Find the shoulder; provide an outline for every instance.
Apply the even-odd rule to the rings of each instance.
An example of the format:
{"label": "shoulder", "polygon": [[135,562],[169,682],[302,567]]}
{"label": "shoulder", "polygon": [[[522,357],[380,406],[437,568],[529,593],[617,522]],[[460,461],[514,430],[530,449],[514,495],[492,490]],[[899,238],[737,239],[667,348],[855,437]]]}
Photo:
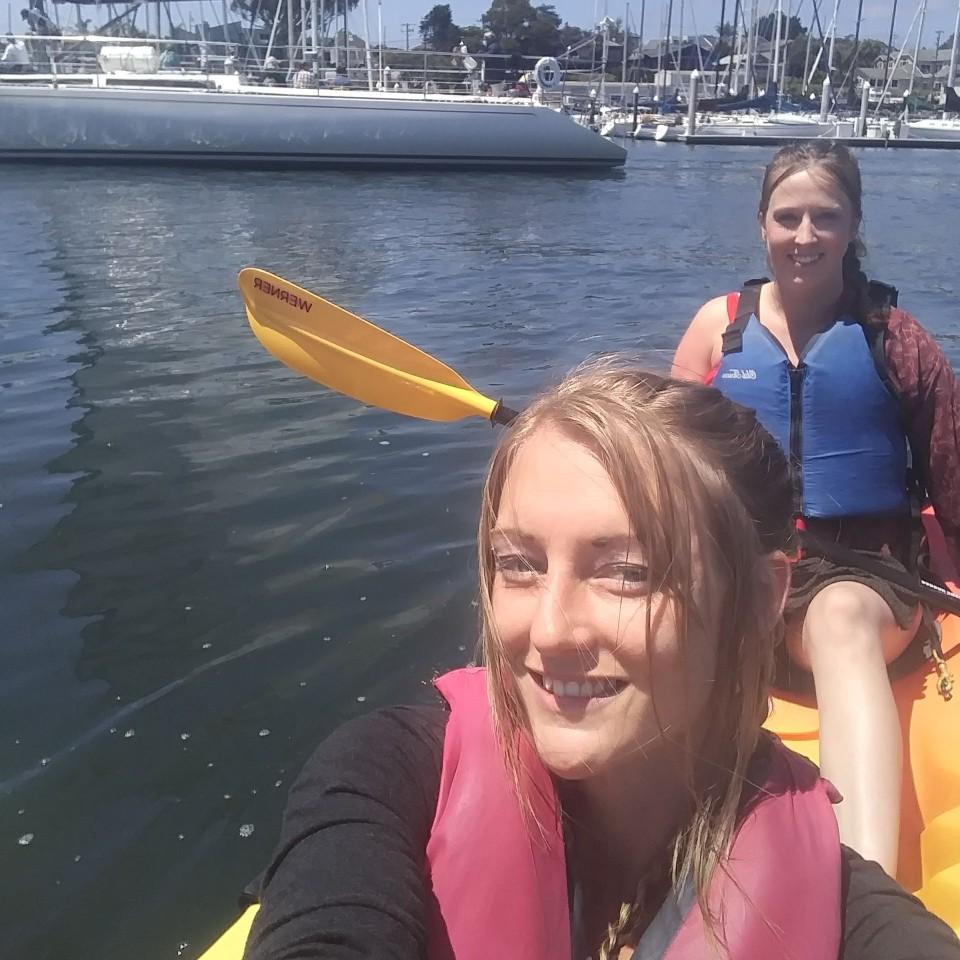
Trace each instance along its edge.
{"label": "shoulder", "polygon": [[889,370],[898,384],[909,393],[914,386],[919,390],[923,383],[929,383],[949,373],[952,381],[952,369],[934,336],[928,331],[910,314],[898,308],[890,309],[886,327],[884,351]]}
{"label": "shoulder", "polygon": [[947,925],[925,909],[923,905],[887,875],[876,863],[865,860],[848,847],[842,847],[842,945],[840,960],[960,960],[960,943]]}
{"label": "shoulder", "polygon": [[888,339],[902,339],[920,336],[929,338],[931,336],[909,312],[893,306],[890,310],[886,324]]}
{"label": "shoulder", "polygon": [[382,708],[342,724],[319,745],[305,766],[301,778],[317,767],[325,767],[332,761],[343,761],[351,767],[360,769],[383,763],[402,764],[411,758],[411,753],[424,758],[439,755],[442,750],[448,712],[441,703],[423,706],[395,706]]}
{"label": "shoulder", "polygon": [[691,321],[678,346],[673,363],[672,376],[682,379],[703,380],[719,359],[721,338],[723,331],[729,323],[728,304],[729,293],[712,299],[701,306]]}
{"label": "shoulder", "polygon": [[318,746],[305,764],[290,791],[286,815],[287,821],[313,817],[318,804],[325,804],[329,798],[343,794],[358,798],[378,798],[384,802],[397,803],[399,807],[433,805],[438,791],[448,713],[441,705],[416,707],[387,707],[344,723]]}
{"label": "shoulder", "polygon": [[702,305],[693,318],[689,329],[711,330],[715,333],[721,330],[729,324],[728,301],[730,296],[736,294],[724,294],[713,298]]}

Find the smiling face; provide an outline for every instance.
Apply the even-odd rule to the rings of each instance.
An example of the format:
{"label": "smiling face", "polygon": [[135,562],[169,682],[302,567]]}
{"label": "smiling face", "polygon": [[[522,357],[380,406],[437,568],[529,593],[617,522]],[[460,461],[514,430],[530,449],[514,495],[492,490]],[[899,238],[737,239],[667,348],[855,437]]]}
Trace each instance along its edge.
{"label": "smiling face", "polygon": [[780,289],[803,287],[839,294],[843,287],[843,257],[857,233],[859,219],[847,194],[830,175],[813,165],[783,179],[772,191],[766,210],[760,216],[761,230],[771,270]]}
{"label": "smiling face", "polygon": [[524,707],[536,749],[548,769],[563,779],[583,779],[659,750],[694,730],[702,715],[710,693],[716,659],[714,642],[689,629],[680,637],[671,601],[652,590],[641,544],[614,483],[590,449],[549,425],[536,430],[521,446],[507,474],[491,539],[495,562],[491,602],[504,665]]}

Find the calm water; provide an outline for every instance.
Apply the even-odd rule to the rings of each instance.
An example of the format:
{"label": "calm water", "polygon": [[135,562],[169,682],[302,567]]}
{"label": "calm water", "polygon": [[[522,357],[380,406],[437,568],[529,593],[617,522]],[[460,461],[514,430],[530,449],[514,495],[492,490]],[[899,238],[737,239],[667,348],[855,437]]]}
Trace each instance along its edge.
{"label": "calm water", "polygon": [[[482,390],[519,406],[536,388],[594,351],[627,350],[662,368],[696,306],[764,268],[753,216],[764,149],[636,145],[625,172],[593,177],[507,174],[305,174],[0,167],[0,505],[0,851],[0,956],[14,958],[173,959],[196,956],[234,916],[235,895],[268,858],[291,780],[315,744],[339,722],[380,704],[426,697],[430,675],[468,659],[475,633],[473,537],[480,479],[495,436],[482,422],[434,426],[363,408],[290,373],[265,354],[247,329],[234,281],[238,269],[251,263],[273,270],[396,332],[450,363]],[[873,151],[863,155],[871,274],[901,286],[901,302],[937,334],[955,365],[960,361],[960,283],[956,267],[960,155]]]}

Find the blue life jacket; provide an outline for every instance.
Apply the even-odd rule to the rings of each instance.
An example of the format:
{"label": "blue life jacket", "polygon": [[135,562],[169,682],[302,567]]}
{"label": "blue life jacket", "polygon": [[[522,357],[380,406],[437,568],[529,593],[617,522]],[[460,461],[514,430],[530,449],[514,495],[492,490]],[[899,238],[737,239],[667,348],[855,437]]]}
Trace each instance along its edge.
{"label": "blue life jacket", "polygon": [[761,423],[789,454],[794,481],[796,515],[813,518],[832,518],[861,515],[909,513],[911,505],[908,490],[909,447],[902,423],[899,401],[881,375],[862,324],[845,315],[809,340],[794,368],[780,344],[755,316],[759,287],[745,287],[741,299],[742,307],[724,337],[724,351],[712,384],[733,400],[754,409]]}

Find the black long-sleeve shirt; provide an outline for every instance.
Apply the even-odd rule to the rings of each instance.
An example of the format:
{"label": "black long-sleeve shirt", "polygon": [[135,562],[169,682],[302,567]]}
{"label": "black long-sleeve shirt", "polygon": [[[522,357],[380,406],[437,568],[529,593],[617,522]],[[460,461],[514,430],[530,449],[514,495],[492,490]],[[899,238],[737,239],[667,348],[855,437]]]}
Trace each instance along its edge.
{"label": "black long-sleeve shirt", "polygon": [[[424,870],[425,850],[436,808],[447,714],[441,706],[387,708],[345,724],[319,747],[292,788],[277,851],[267,870],[248,893],[262,904],[247,943],[246,960],[353,960],[360,957],[381,960],[419,960],[426,957],[427,920],[431,897]],[[874,864],[842,848],[842,945],[839,960],[960,960],[960,943],[950,930]]]}

